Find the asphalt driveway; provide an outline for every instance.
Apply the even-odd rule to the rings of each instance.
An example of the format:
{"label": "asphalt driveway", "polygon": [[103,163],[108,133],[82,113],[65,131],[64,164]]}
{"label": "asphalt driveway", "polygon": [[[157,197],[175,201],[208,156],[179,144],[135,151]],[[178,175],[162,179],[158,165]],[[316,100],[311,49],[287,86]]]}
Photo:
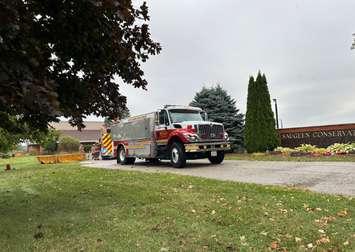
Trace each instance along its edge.
{"label": "asphalt driveway", "polygon": [[82,162],[82,165],[91,167],[111,169],[134,170],[148,172],[167,172],[184,175],[196,176],[215,179],[254,183],[266,185],[282,185],[293,186],[307,189],[318,192],[355,196],[355,163],[347,162],[302,162],[258,161],[225,161],[220,165],[212,165],[206,160],[190,161],[187,167],[182,169],[172,168],[168,162],[163,162],[157,165],[152,165],[139,160],[136,164],[127,166],[117,165],[115,160],[106,160],[104,161],[88,161]]}

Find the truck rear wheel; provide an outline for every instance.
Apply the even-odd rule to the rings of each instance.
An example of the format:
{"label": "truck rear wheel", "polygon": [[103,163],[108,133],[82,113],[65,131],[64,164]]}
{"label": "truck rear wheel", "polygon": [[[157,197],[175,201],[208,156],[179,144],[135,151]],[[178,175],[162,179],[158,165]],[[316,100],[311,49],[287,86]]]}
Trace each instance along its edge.
{"label": "truck rear wheel", "polygon": [[219,164],[223,162],[224,158],[224,151],[217,151],[217,155],[216,156],[212,156],[210,152],[208,158],[211,163],[214,164]]}
{"label": "truck rear wheel", "polygon": [[173,167],[178,168],[182,168],[186,166],[186,156],[185,154],[183,145],[180,143],[173,143],[170,149],[170,161]]}
{"label": "truck rear wheel", "polygon": [[124,163],[126,160],[126,155],[124,147],[121,146],[121,148],[120,146],[117,152],[117,164],[124,164]]}
{"label": "truck rear wheel", "polygon": [[122,147],[120,147],[117,154],[117,163],[120,164],[124,165],[133,164],[135,163],[135,158],[133,157],[126,157],[126,152],[124,148]]}

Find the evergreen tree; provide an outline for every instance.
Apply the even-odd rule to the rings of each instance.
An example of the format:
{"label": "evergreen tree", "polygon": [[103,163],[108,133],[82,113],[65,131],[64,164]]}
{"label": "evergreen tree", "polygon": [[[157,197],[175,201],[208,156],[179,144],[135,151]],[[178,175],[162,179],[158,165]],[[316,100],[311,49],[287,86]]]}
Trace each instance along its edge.
{"label": "evergreen tree", "polygon": [[236,108],[236,102],[219,84],[215,87],[207,88],[203,87],[201,91],[197,92],[193,100],[190,104],[192,106],[199,107],[208,113],[209,120],[216,122],[223,123],[226,131],[230,138],[233,150],[234,149],[240,148],[243,144],[244,114],[239,113],[239,109]]}
{"label": "evergreen tree", "polygon": [[277,131],[275,125],[274,115],[271,107],[271,103],[270,94],[268,89],[266,77],[259,72],[256,79],[250,76],[248,90],[247,106],[245,130],[245,145],[248,152],[263,152],[268,150],[272,150],[279,145],[279,139]]}
{"label": "evergreen tree", "polygon": [[255,93],[256,93],[256,84],[253,76],[250,76],[249,80],[248,91],[247,104],[247,108],[245,122],[245,129],[244,142],[248,152],[255,152],[258,148],[256,139],[259,138],[255,135],[258,134],[258,133],[256,129],[257,128],[256,115],[257,109],[257,105],[256,103],[257,101]]}

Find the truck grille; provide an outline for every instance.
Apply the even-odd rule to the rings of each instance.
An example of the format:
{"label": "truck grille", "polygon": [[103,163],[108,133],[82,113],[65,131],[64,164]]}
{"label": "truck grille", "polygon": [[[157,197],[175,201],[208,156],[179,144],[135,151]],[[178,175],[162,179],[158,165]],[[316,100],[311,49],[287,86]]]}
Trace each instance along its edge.
{"label": "truck grille", "polygon": [[198,135],[199,135],[201,139],[223,139],[224,137],[224,130],[222,125],[209,125],[205,124],[203,125],[199,125],[198,128]]}

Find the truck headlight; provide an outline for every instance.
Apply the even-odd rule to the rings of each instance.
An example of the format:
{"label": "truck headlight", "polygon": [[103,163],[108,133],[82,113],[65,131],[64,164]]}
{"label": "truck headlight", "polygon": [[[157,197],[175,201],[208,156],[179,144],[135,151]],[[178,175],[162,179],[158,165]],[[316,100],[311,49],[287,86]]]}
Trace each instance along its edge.
{"label": "truck headlight", "polygon": [[183,135],[190,141],[197,141],[199,139],[198,135],[189,133],[184,133]]}
{"label": "truck headlight", "polygon": [[229,141],[229,136],[227,132],[225,132],[224,135],[224,139],[227,141]]}

